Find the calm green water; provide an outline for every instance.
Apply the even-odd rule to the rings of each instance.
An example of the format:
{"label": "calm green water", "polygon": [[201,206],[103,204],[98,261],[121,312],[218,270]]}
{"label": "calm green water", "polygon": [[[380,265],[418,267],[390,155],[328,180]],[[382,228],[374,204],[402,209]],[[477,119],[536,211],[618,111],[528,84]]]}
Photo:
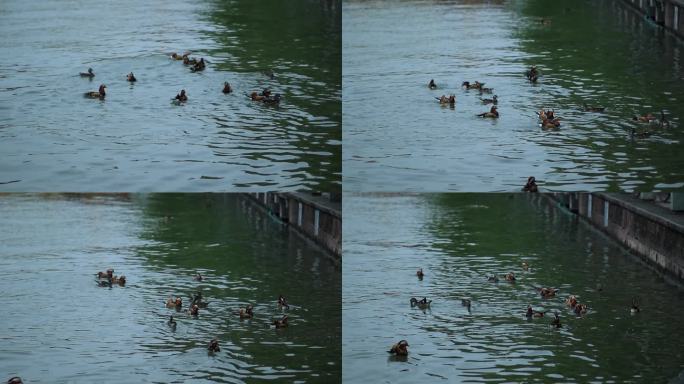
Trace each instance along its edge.
{"label": "calm green water", "polygon": [[[684,134],[680,124],[684,111],[684,45],[625,8],[620,1],[464,1],[373,0],[345,2],[343,31],[344,175],[345,191],[518,191],[528,176],[535,175],[548,190],[645,190],[682,188],[684,180]],[[476,91],[464,91],[460,86],[464,80],[485,82],[498,95],[501,118],[496,121],[474,117],[490,108],[482,104]],[[669,117],[673,127],[663,130],[632,123],[633,114],[659,113],[662,108]],[[558,132],[541,131],[535,114],[541,107],[552,109],[564,119]],[[529,84],[522,73],[535,63],[543,74],[537,86]],[[451,93],[456,94],[456,108],[441,107],[433,97]],[[582,103],[607,107],[604,114],[582,112]],[[650,132],[648,138],[631,138],[632,127],[639,133]],[[426,85],[433,77],[440,88],[431,92]],[[541,16],[552,21],[549,26],[539,23]]]}
{"label": "calm green water", "polygon": [[[341,369],[341,272],[326,254],[234,195],[162,195],[109,195],[105,196],[17,195],[0,197],[0,287],[4,315],[0,319],[0,371],[6,378],[18,374],[28,383],[153,382],[157,383],[208,382],[339,382]],[[182,296],[187,307],[190,294],[200,290],[209,305],[195,318],[165,307],[165,300],[172,295]],[[93,273],[111,267],[128,278],[126,287],[98,288]],[[290,301],[290,327],[276,330],[269,321],[282,315],[275,302],[281,292]],[[255,318],[242,321],[232,312],[249,303],[254,304]],[[220,340],[221,352],[209,356],[205,347],[213,336]],[[176,317],[178,326],[174,333],[166,324],[170,314]],[[206,277],[201,283],[192,279],[197,270]]]}
{"label": "calm green water", "polygon": [[[343,378],[345,382],[412,383],[423,382],[547,382],[664,383],[684,372],[684,330],[680,325],[684,311],[684,292],[681,287],[670,284],[642,262],[599,233],[536,196],[520,194],[426,194],[422,195],[345,195],[343,280]],[[552,329],[548,318],[527,321],[524,315],[528,303],[538,310],[559,311],[563,326],[560,330]],[[577,318],[562,302],[571,293],[590,308],[585,318]],[[409,357],[404,361],[390,357],[386,350],[402,338],[409,341]],[[487,282],[486,275],[516,272],[517,284]],[[409,306],[411,296],[427,297],[433,301],[431,310],[424,312]],[[557,298],[542,300],[533,286],[547,286],[561,289]],[[639,297],[643,311],[635,316],[629,313],[633,296]],[[471,313],[460,304],[463,297],[472,299]],[[425,278],[420,282],[414,274],[419,267],[424,268]],[[521,268],[523,259],[532,266],[527,272]]]}
{"label": "calm green water", "polygon": [[[244,0],[174,1],[119,1],[112,3],[7,0],[0,8],[0,184],[1,191],[147,191],[332,190],[341,189],[341,5],[339,0],[249,1]],[[197,73],[169,58],[169,53],[187,51],[208,61],[207,70]],[[249,101],[245,94],[268,87],[284,96],[281,105],[276,108]],[[104,83],[108,86],[106,101],[85,99],[82,94]],[[183,88],[190,98],[184,106],[174,105],[169,101]],[[92,81],[77,76],[91,66],[96,75]],[[230,82],[236,91],[228,96],[221,93],[224,81]],[[131,86],[124,76],[132,70],[139,81]],[[276,75],[272,80],[261,72],[270,70]]]}

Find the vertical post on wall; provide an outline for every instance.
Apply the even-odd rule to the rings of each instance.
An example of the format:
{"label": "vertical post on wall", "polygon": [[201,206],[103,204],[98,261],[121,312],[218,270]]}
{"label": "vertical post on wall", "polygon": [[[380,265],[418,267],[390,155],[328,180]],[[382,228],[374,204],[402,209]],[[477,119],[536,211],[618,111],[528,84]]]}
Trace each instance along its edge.
{"label": "vertical post on wall", "polygon": [[319,230],[319,215],[320,213],[318,209],[315,210],[314,219],[314,235],[317,236],[318,236]]}
{"label": "vertical post on wall", "polygon": [[604,216],[603,214],[604,227],[606,227],[608,226],[609,218],[609,203],[608,201],[604,201]]}
{"label": "vertical post on wall", "polygon": [[590,220],[592,216],[592,195],[590,194],[588,195],[587,210],[587,216]]}
{"label": "vertical post on wall", "polygon": [[298,202],[298,226],[302,227],[302,219],[303,207],[301,202]]}

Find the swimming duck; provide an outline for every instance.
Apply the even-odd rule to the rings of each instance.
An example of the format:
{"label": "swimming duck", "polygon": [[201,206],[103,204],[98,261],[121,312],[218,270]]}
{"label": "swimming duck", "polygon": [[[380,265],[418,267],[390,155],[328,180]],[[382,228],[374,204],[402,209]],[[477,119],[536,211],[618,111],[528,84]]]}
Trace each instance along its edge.
{"label": "swimming duck", "polygon": [[400,356],[404,356],[408,355],[408,351],[407,347],[409,347],[409,345],[407,341],[406,340],[402,340],[392,346],[388,353],[394,354]]}
{"label": "swimming duck", "polygon": [[488,282],[492,282],[497,283],[499,282],[499,280],[498,276],[494,275],[490,276],[487,277]]}
{"label": "swimming duck", "polygon": [[[523,270],[527,270],[529,269],[529,265],[525,260],[524,262],[523,260],[522,265]],[[531,177],[533,182],[534,182],[534,177]],[[529,179],[528,177],[528,184],[530,180]],[[535,186],[536,188],[536,183]],[[523,191],[525,190],[524,188]]]}
{"label": "swimming duck", "polygon": [[172,298],[167,299],[166,306],[168,308],[175,308],[180,309],[182,306],[182,299],[179,297],[178,296],[175,300]]}
{"label": "swimming duck", "polygon": [[489,112],[482,113],[477,115],[478,117],[487,118],[499,118],[499,113],[496,106],[492,106]]}
{"label": "swimming duck", "polygon": [[21,378],[17,376],[13,377],[12,376],[9,380],[8,378],[7,384],[23,384],[23,382]]}
{"label": "swimming duck", "polygon": [[177,324],[175,320],[174,321],[173,316],[170,316],[169,321],[167,323],[168,326],[174,330],[176,329]]}
{"label": "swimming duck", "polygon": [[516,278],[513,272],[511,272],[504,275],[503,276],[505,280],[509,282],[513,282],[513,284],[516,280]]}
{"label": "swimming duck", "polygon": [[430,308],[431,300],[428,301],[425,297],[423,299],[419,300],[418,300],[414,297],[410,298],[410,303],[411,307],[417,306],[421,309],[425,309]]}
{"label": "swimming duck", "polygon": [[[528,178],[527,182],[521,191],[526,192],[530,192],[534,193],[538,192],[538,186],[537,186],[535,177],[531,176],[529,177]],[[528,263],[523,262],[523,268],[526,269],[526,264]]]}
{"label": "swimming duck", "polygon": [[565,304],[570,307],[573,308],[577,305],[577,300],[575,295],[570,295],[567,299],[566,297]]}
{"label": "swimming duck", "polygon": [[252,305],[248,305],[244,308],[240,308],[238,315],[239,315],[241,319],[249,319],[253,318],[254,314],[253,313],[253,307]]}
{"label": "swimming duck", "polygon": [[647,113],[646,115],[636,116],[636,115],[632,118],[634,121],[645,122],[649,123],[657,120],[656,116],[651,113]]}
{"label": "swimming duck", "polygon": [[539,318],[544,317],[544,316],[546,312],[536,311],[530,306],[532,305],[528,305],[526,313],[526,317],[528,318],[532,318],[534,317]]}
{"label": "swimming duck", "polygon": [[200,308],[206,308],[208,305],[208,303],[202,301],[202,296],[201,292],[198,292],[192,296],[191,299],[191,305],[196,305]]}
{"label": "swimming duck", "polygon": [[228,82],[224,82],[224,86],[222,91],[224,94],[228,94],[232,92],[232,88],[230,84]]}
{"label": "swimming duck", "polygon": [[581,316],[585,315],[588,311],[588,308],[586,304],[581,304],[577,303],[574,307],[574,311],[577,316]]}
{"label": "swimming duck", "polygon": [[198,316],[199,312],[199,307],[197,304],[193,304],[189,310],[190,315],[194,316]]}
{"label": "swimming duck", "polygon": [[250,94],[250,99],[253,101],[263,101],[265,98],[265,96],[259,94],[258,92],[254,91]]}
{"label": "swimming duck", "polygon": [[554,289],[542,287],[543,288],[535,288],[539,291],[542,298],[548,298],[555,297],[555,294],[560,290],[558,289]]}
{"label": "swimming duck", "polygon": [[424,276],[423,269],[421,268],[419,268],[416,273],[416,275],[420,280],[421,278],[421,281]]}
{"label": "swimming duck", "polygon": [[481,89],[484,85],[486,83],[480,83],[479,81],[475,81],[472,85],[469,81],[465,81],[462,83],[462,87],[466,88],[467,90],[472,89]]}
{"label": "swimming duck", "polygon": [[95,75],[92,69],[93,68],[88,68],[88,71],[86,72],[80,72],[80,76],[82,77],[86,77],[93,78]]}
{"label": "swimming duck", "polygon": [[637,299],[635,298],[633,298],[631,307],[630,311],[632,314],[639,313],[640,311],[640,307]]}
{"label": "swimming duck", "polygon": [[112,269],[107,269],[106,272],[98,272],[97,274],[98,278],[113,278],[113,274],[114,270]]}
{"label": "swimming duck", "polygon": [[443,94],[440,98],[436,98],[438,99],[440,104],[444,105],[448,104],[452,106],[455,105],[455,95],[451,95],[448,97],[444,95]]}
{"label": "swimming duck", "polygon": [[470,313],[471,307],[471,300],[469,299],[462,299],[461,302],[462,306],[468,307],[467,308],[467,309]]}
{"label": "swimming duck", "polygon": [[203,71],[205,68],[205,63],[203,58],[201,58],[198,62],[197,61],[191,69],[191,71],[195,72],[199,71]]}
{"label": "swimming duck", "polygon": [[211,352],[220,352],[220,349],[219,344],[217,339],[212,339],[209,344],[208,349]]}
{"label": "swimming duck", "polygon": [[554,319],[552,320],[551,325],[556,328],[561,328],[561,323],[560,318],[558,313],[557,311],[554,315]]}
{"label": "swimming duck", "polygon": [[112,283],[115,283],[121,286],[125,286],[126,282],[126,277],[123,275],[119,276],[114,276],[112,279]]}
{"label": "swimming duck", "polygon": [[194,58],[189,58],[188,55],[184,55],[182,58],[184,66],[185,65],[195,65],[199,62]]}
{"label": "swimming duck", "polygon": [[194,275],[193,280],[198,281],[202,281],[203,279],[202,275],[198,272],[197,272],[195,276]]}
{"label": "swimming duck", "polygon": [[171,58],[175,60],[183,60],[188,57],[188,55],[191,53],[187,52],[183,54],[179,54],[174,52],[174,53],[171,54]]}
{"label": "swimming duck", "polygon": [[536,83],[537,79],[538,79],[539,73],[536,66],[532,66],[529,70],[527,70],[525,74],[528,80],[533,83]]}
{"label": "swimming duck", "polygon": [[277,105],[280,103],[281,99],[281,95],[280,94],[276,94],[273,96],[272,97],[268,96],[263,99],[262,100],[263,103],[271,105]]}
{"label": "swimming duck", "polygon": [[605,107],[592,106],[588,106],[585,102],[583,105],[584,111],[591,112],[604,112],[605,108]]}
{"label": "swimming duck", "polygon": [[548,120],[550,119],[542,119],[540,123],[540,127],[544,129],[550,130],[554,130],[560,127],[560,119]]}
{"label": "swimming duck", "polygon": [[283,328],[288,326],[288,316],[286,315],[285,314],[282,318],[274,320],[272,323],[275,327],[276,328]]}
{"label": "swimming duck", "polygon": [[133,73],[132,72],[127,75],[127,81],[132,82],[136,82],[137,80]]}
{"label": "swimming duck", "polygon": [[495,106],[498,102],[498,97],[499,96],[495,95],[491,98],[493,99],[480,99],[483,103],[484,104],[495,104]]}
{"label": "swimming duck", "polygon": [[279,307],[283,307],[287,309],[289,309],[289,306],[286,300],[283,295],[279,295],[278,301],[278,305]]}
{"label": "swimming duck", "polygon": [[435,89],[437,88],[436,83],[435,85],[434,79],[431,79],[428,85],[429,88],[434,90]]}
{"label": "swimming duck", "polygon": [[99,90],[97,92],[93,91],[87,92],[83,95],[86,97],[91,98],[95,98],[104,99],[106,94],[105,93],[106,85],[103,84],[99,86]]}
{"label": "swimming duck", "polygon": [[182,103],[183,102],[187,102],[188,98],[184,89],[182,89],[180,93],[176,95],[175,100]]}

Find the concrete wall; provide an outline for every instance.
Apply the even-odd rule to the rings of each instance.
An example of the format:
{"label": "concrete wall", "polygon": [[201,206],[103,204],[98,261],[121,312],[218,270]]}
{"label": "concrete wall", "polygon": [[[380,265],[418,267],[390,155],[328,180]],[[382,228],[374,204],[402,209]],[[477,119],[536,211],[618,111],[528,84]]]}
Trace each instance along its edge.
{"label": "concrete wall", "polygon": [[673,32],[680,37],[684,39],[684,0],[621,0],[630,6],[634,9],[663,27]]}
{"label": "concrete wall", "polygon": [[555,199],[595,227],[623,244],[635,253],[654,264],[667,273],[676,277],[684,282],[684,227],[680,223],[670,219],[664,214],[667,210],[655,206],[651,209],[645,209],[646,205],[635,204],[626,198],[621,198],[621,194],[593,193],[561,193],[553,195]]}
{"label": "concrete wall", "polygon": [[248,194],[256,202],[291,227],[317,243],[340,259],[342,252],[342,223],[341,212],[337,207],[338,203],[326,204],[326,199],[302,193],[281,193],[269,192]]}

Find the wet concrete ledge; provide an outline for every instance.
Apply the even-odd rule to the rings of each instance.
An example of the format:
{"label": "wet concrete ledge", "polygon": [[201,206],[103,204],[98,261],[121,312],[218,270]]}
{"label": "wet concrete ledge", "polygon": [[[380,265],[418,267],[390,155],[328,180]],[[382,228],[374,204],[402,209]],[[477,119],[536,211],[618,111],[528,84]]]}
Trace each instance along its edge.
{"label": "wet concrete ledge", "polygon": [[648,19],[657,24],[681,38],[684,38],[684,0],[620,0],[631,8],[638,12]]}
{"label": "wet concrete ledge", "polygon": [[680,282],[684,282],[684,211],[676,210],[684,194],[680,193],[666,194],[663,202],[659,202],[651,196],[647,200],[625,193],[590,193],[575,192],[551,194],[552,198],[560,203],[593,226],[624,245],[633,252],[646,260],[667,274],[677,278]]}
{"label": "wet concrete ledge", "polygon": [[264,208],[270,213],[295,230],[318,244],[335,256],[339,260],[341,260],[342,250],[342,233],[341,194],[315,194],[302,192],[288,193],[267,192],[265,193],[254,193],[246,194],[249,198]]}

